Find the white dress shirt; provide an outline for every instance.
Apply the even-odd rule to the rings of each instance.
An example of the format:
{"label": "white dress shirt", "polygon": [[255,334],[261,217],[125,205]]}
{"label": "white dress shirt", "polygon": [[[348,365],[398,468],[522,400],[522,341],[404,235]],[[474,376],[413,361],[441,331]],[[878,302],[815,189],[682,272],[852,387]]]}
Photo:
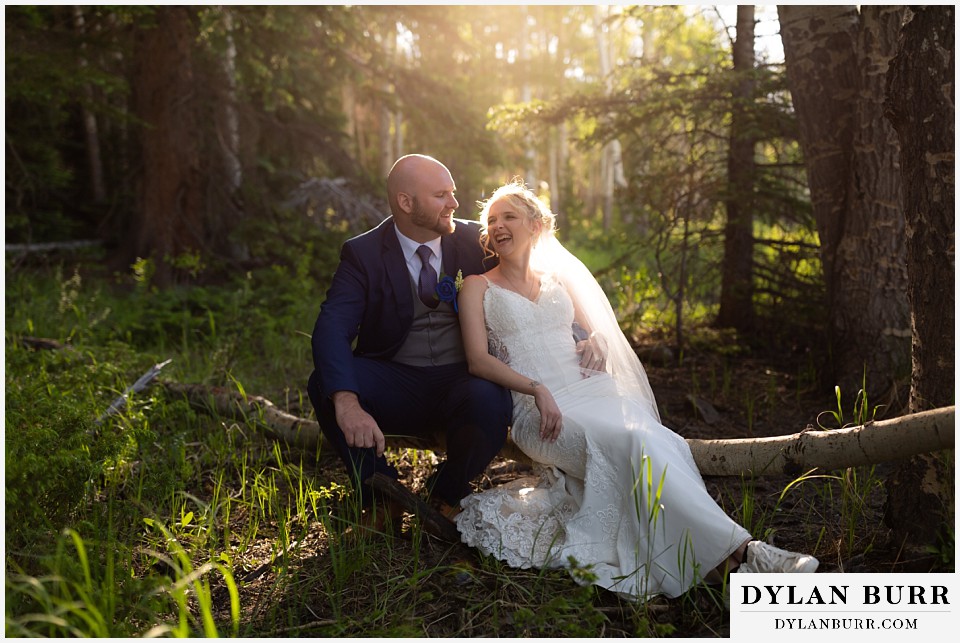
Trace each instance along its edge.
{"label": "white dress shirt", "polygon": [[418,284],[421,267],[421,260],[417,252],[420,245],[426,245],[433,251],[430,259],[430,263],[439,277],[442,271],[441,242],[441,238],[439,237],[427,242],[421,244],[405,236],[395,227],[396,233],[402,249],[406,262],[407,267],[414,284]]}

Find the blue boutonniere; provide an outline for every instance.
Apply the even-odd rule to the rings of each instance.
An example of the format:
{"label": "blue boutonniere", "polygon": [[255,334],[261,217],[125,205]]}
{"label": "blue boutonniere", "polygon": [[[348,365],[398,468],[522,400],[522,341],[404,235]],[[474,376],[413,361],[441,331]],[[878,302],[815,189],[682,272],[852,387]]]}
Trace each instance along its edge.
{"label": "blue boutonniere", "polygon": [[459,313],[457,299],[458,294],[462,287],[464,278],[463,279],[462,270],[458,270],[457,274],[455,278],[442,274],[439,278],[435,290],[436,296],[441,302],[452,303],[453,307],[455,313]]}

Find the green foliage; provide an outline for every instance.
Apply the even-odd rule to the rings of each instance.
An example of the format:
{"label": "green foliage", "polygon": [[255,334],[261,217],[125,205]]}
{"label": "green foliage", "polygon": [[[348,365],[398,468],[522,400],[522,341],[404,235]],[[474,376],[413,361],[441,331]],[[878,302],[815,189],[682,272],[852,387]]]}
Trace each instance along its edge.
{"label": "green foliage", "polygon": [[[276,479],[272,480],[273,500],[263,503],[269,465],[256,465],[253,488],[231,500],[224,484],[243,489],[252,465],[240,438],[206,416],[198,417],[185,401],[166,399],[158,388],[132,397],[121,412],[98,425],[93,421],[119,393],[159,358],[173,354],[181,378],[189,382],[208,372],[202,364],[206,350],[243,349],[243,343],[264,350],[255,340],[284,343],[276,358],[287,372],[303,373],[309,362],[306,350],[290,365],[286,345],[308,341],[275,326],[282,339],[251,329],[244,302],[261,295],[277,297],[258,309],[279,311],[290,305],[291,292],[250,288],[251,276],[235,288],[157,291],[141,280],[128,292],[126,285],[105,287],[75,270],[69,278],[60,267],[52,271],[8,271],[6,371],[6,539],[7,577],[7,633],[12,635],[113,636],[239,632],[239,600],[229,561],[244,550],[231,541],[228,516],[240,506],[261,507],[265,514],[251,523],[245,539],[255,537],[259,522],[285,520]],[[71,342],[74,347],[57,351],[29,351],[18,342],[22,334],[39,334]],[[303,484],[299,511],[316,519],[323,510],[322,495]],[[224,624],[211,601],[215,585],[227,593],[232,614]],[[206,489],[205,478],[210,469],[220,469],[220,481],[203,500],[181,491]],[[266,370],[254,355],[245,351],[237,376]],[[141,275],[150,268],[147,261],[135,267]],[[310,286],[305,267],[298,275]],[[72,526],[65,540],[57,535]],[[272,373],[280,382],[290,378]]]}
{"label": "green foliage", "polygon": [[[10,573],[5,580],[7,601],[6,636],[85,637],[118,637],[172,635],[182,637],[219,635],[212,608],[210,583],[205,577],[212,571],[220,572],[228,591],[231,616],[229,626],[234,637],[239,631],[239,597],[233,575],[225,565],[211,562],[196,570],[175,537],[164,531],[171,555],[155,552],[151,554],[155,562],[173,571],[172,578],[158,577],[138,578],[125,572],[132,569],[133,561],[129,553],[116,553],[117,542],[85,540],[76,530],[66,529],[56,540],[56,553],[43,559],[50,572],[37,577],[24,573]],[[171,609],[175,610],[175,623],[151,623],[159,615]],[[193,611],[187,602],[191,595],[198,608]],[[67,542],[72,546],[72,553],[67,550]]]}
{"label": "green foliage", "polygon": [[12,7],[6,10],[7,53],[5,90],[8,122],[16,122],[16,127],[8,129],[6,140],[6,187],[7,217],[6,227],[8,241],[23,241],[35,235],[44,239],[62,227],[69,233],[72,227],[70,219],[63,216],[60,203],[52,197],[52,193],[69,185],[74,177],[51,133],[62,135],[69,115],[67,105],[75,93],[76,66],[70,62],[62,49],[50,51],[37,46],[36,35],[49,33],[52,26],[51,9],[36,7]]}
{"label": "green foliage", "polygon": [[[850,426],[861,426],[873,421],[878,413],[883,410],[884,406],[870,406],[866,385],[866,373],[864,373],[862,385],[857,394],[852,409],[852,413],[848,415],[852,420],[849,424],[845,420],[840,386],[835,386],[834,390],[836,401],[836,410],[825,411],[819,414],[817,421],[819,426],[824,429],[846,428]],[[828,416],[833,419],[834,426],[825,426],[820,420]]]}
{"label": "green foliage", "polygon": [[945,524],[940,532],[938,532],[936,545],[927,545],[925,550],[936,556],[939,562],[944,569],[950,571],[955,568],[955,533],[953,525]]}
{"label": "green foliage", "polygon": [[[67,529],[56,538],[56,553],[45,559],[44,564],[50,571],[38,577],[22,573],[9,573],[5,580],[7,604],[5,631],[7,636],[86,637],[130,636],[134,632],[118,618],[118,611],[134,603],[144,608],[153,601],[140,595],[148,594],[152,584],[116,575],[116,556],[112,549],[105,550],[106,564],[101,566],[96,558],[91,559],[87,544],[75,530]],[[75,555],[68,553],[66,545],[69,540]]]}
{"label": "green foliage", "polygon": [[[172,374],[191,372],[194,380],[223,385],[228,384],[230,372],[240,376],[252,388],[262,392],[281,382],[300,384],[306,377],[310,366],[309,338],[319,307],[318,302],[329,283],[340,242],[317,235],[315,252],[309,244],[305,252],[292,257],[290,266],[280,262],[235,276],[227,286],[201,286],[158,289],[148,284],[152,261],[140,260],[131,267],[131,276],[115,275],[118,284],[111,291],[76,272],[64,279],[62,268],[46,274],[21,273],[8,275],[7,302],[7,332],[16,335],[40,335],[80,344],[112,345],[127,351],[156,356],[156,362],[173,356]],[[22,301],[32,302],[29,307],[18,304]]]}
{"label": "green foliage", "polygon": [[[725,180],[723,165],[731,83],[728,56],[711,22],[683,7],[636,7],[610,17],[611,48],[618,52],[609,97],[599,76],[592,7],[260,7],[191,9],[205,181],[220,191],[218,108],[235,105],[240,125],[243,186],[228,202],[247,216],[223,215],[228,237],[249,252],[242,266],[205,251],[141,257],[117,273],[104,275],[102,266],[6,264],[6,344],[7,634],[20,636],[253,635],[490,635],[595,636],[611,627],[611,614],[619,612],[637,637],[675,634],[650,608],[624,605],[591,587],[574,584],[566,571],[526,573],[485,559],[476,570],[439,560],[414,525],[407,540],[355,534],[359,512],[342,476],[316,476],[318,462],[331,454],[291,452],[256,436],[256,423],[199,411],[156,386],[131,398],[121,412],[98,425],[93,420],[150,365],[172,358],[163,376],[263,395],[303,416],[311,412],[302,390],[310,365],[309,334],[351,222],[337,209],[297,211],[285,205],[289,191],[311,177],[348,177],[355,190],[383,194],[382,157],[387,139],[438,157],[450,166],[460,188],[462,217],[473,215],[472,199],[530,166],[529,151],[545,160],[562,131],[576,144],[559,171],[561,231],[570,247],[599,276],[629,336],[665,336],[682,325],[705,326],[715,312]],[[156,24],[157,8],[83,7],[88,29],[78,32],[70,7],[21,7],[7,10],[7,240],[69,238],[97,226],[123,236],[136,205],[129,179],[142,160],[130,154],[141,125],[132,114],[133,41]],[[815,310],[821,270],[802,182],[782,76],[775,70],[758,72],[754,124],[765,140],[757,150],[766,167],[757,184],[757,306],[779,322]],[[604,230],[589,199],[599,144],[616,137],[624,144],[628,186],[619,192],[613,223]],[[110,194],[107,203],[85,212],[87,173],[80,115],[83,106],[98,116]],[[822,498],[855,516],[863,490],[876,491],[872,472],[856,473]],[[743,503],[743,520],[766,536],[777,528],[776,514],[807,485],[796,483],[766,514],[760,501]],[[700,330],[687,333],[687,347],[727,355],[738,351],[736,337]],[[157,261],[167,261],[196,286],[155,287]],[[18,341],[26,335],[56,338],[74,348],[53,352],[27,350]],[[731,372],[726,361],[709,388],[735,404]],[[415,453],[390,456],[406,472],[424,466]],[[750,397],[748,425],[775,395]],[[863,546],[849,535],[863,527],[854,519],[840,529],[845,545]],[[236,49],[233,83],[224,69],[232,47]],[[646,50],[640,63],[629,47],[642,38]],[[589,582],[590,569],[574,567],[578,580]],[[382,128],[382,116],[402,113]],[[704,620],[695,604],[689,619]]]}
{"label": "green foliage", "polygon": [[547,637],[593,637],[607,618],[592,605],[590,592],[577,598],[558,596],[550,598],[544,603],[533,607],[522,607],[513,612],[513,623],[522,636]]}
{"label": "green foliage", "polygon": [[[7,550],[28,548],[40,538],[45,539],[70,524],[82,502],[98,485],[100,478],[124,445],[123,436],[110,429],[98,431],[92,422],[95,414],[88,387],[92,369],[75,366],[76,357],[59,353],[33,352],[8,342],[6,353],[6,379],[5,478],[7,519],[6,542]],[[100,374],[99,383],[112,383],[110,375]]]}
{"label": "green foliage", "polygon": [[[184,382],[203,382],[263,395],[305,416],[310,404],[300,397],[310,360],[308,336],[336,254],[318,235],[319,249],[203,287],[158,289],[148,283],[151,261],[140,261],[125,274],[98,278],[89,267],[8,268],[6,297],[7,475],[7,634],[130,636],[149,634],[321,635],[594,636],[613,631],[636,636],[666,636],[701,622],[718,607],[684,598],[683,615],[666,621],[656,609],[625,604],[590,586],[577,585],[565,570],[514,571],[491,559],[472,569],[440,559],[414,525],[403,539],[355,533],[359,510],[329,454],[292,451],[257,437],[256,418],[238,420],[196,410],[157,386],[132,397],[120,413],[95,426],[92,419],[152,364],[173,357],[163,375]],[[824,532],[854,552],[870,546],[865,506],[856,495],[872,498],[877,486],[858,471],[818,497],[815,507],[833,507],[856,519]],[[780,499],[748,497],[737,516],[760,536],[775,533],[781,513],[798,512],[790,503],[813,484],[792,484]],[[597,271],[617,247],[583,231],[577,243],[597,242],[584,255]],[[35,351],[22,348],[19,337],[30,334],[70,341],[73,350]],[[391,461],[404,472],[427,467],[421,453],[391,453]],[[725,366],[710,385],[715,390],[732,388],[730,369]],[[649,498],[656,498],[661,481],[645,475]],[[637,512],[655,523],[663,517],[644,505]],[[590,568],[573,568],[578,580],[589,581]],[[811,508],[810,530],[825,529]]]}
{"label": "green foliage", "polygon": [[[126,92],[126,79],[114,69],[88,63],[103,53],[102,47],[111,40],[113,33],[101,33],[99,38],[85,38],[73,25],[72,7],[61,6],[13,6],[6,9],[6,74],[5,91],[7,128],[6,133],[6,229],[8,242],[68,240],[86,232],[90,217],[82,203],[88,196],[85,186],[86,170],[82,162],[82,133],[77,126],[77,111],[80,106],[117,123],[128,118],[110,107],[110,101]],[[120,9],[117,13],[133,15],[138,9]],[[125,45],[112,43],[121,52]]]}
{"label": "green foliage", "polygon": [[[731,90],[739,81],[731,71],[727,46],[711,12],[689,7],[632,7],[599,11],[589,6],[541,7],[261,6],[198,8],[192,12],[195,39],[192,56],[204,180],[211,198],[211,248],[151,259],[172,264],[184,280],[212,281],[237,268],[222,258],[236,247],[256,279],[279,261],[292,279],[300,273],[291,257],[315,254],[311,275],[322,285],[328,260],[339,243],[330,234],[346,219],[333,211],[329,222],[278,207],[295,188],[311,177],[347,177],[357,191],[382,194],[385,156],[411,150],[436,155],[452,169],[462,196],[461,216],[474,215],[473,201],[512,175],[534,173],[538,181],[554,179],[536,159],[557,158],[562,234],[570,236],[621,308],[629,334],[670,329],[681,345],[690,326],[704,325],[715,314],[722,248],[723,200],[730,197],[725,168]],[[129,88],[135,85],[137,67],[116,62],[133,59],[135,37],[156,26],[160,8],[84,7],[81,30],[71,8],[19,7],[8,11],[8,149],[8,238],[40,240],[73,236],[92,224],[115,235],[132,259],[134,227],[114,214],[136,210],[128,143],[141,132]],[[773,333],[797,336],[782,320],[814,327],[822,289],[816,239],[799,165],[800,155],[781,68],[769,65],[754,73],[756,95],[748,109],[761,163],[752,200],[757,225],[755,305]],[[598,231],[595,179],[598,145],[615,138],[623,147],[627,186],[618,191],[612,227]],[[84,214],[88,177],[79,109],[82,104],[97,116],[112,208]],[[242,184],[238,195],[223,193],[224,104],[234,107],[239,129]],[[614,63],[609,77],[601,78],[593,21],[603,17]],[[156,319],[134,321],[132,329],[169,337],[181,323],[160,311]],[[142,264],[141,278],[149,281],[157,264]]]}
{"label": "green foliage", "polygon": [[[712,321],[718,311],[726,202],[749,200],[749,213],[755,222],[753,304],[763,332],[743,339],[757,343],[769,336],[782,345],[809,328],[818,329],[823,287],[816,234],[795,136],[796,128],[781,66],[761,66],[749,73],[755,94],[745,103],[746,130],[756,141],[756,174],[750,195],[732,194],[727,169],[734,90],[742,81],[742,73],[732,71],[731,60],[710,12],[691,7],[634,7],[611,13],[607,24],[623,31],[613,49],[632,38],[638,20],[642,23],[642,58],[624,57],[607,78],[594,77],[546,100],[537,96],[527,102],[505,101],[492,110],[492,125],[507,138],[528,141],[523,134],[532,130],[539,136],[538,153],[547,157],[551,127],[568,124],[584,151],[568,168],[573,175],[594,176],[598,146],[617,139],[622,149],[626,186],[618,188],[612,220],[599,221],[595,202],[581,210],[578,203],[563,202],[564,233],[575,239],[583,231],[602,227],[603,240],[594,243],[615,245],[604,263],[593,267],[604,271],[610,291],[626,314],[625,324],[635,333],[652,324],[672,331],[674,343],[683,351],[687,329]],[[645,307],[646,319],[632,315],[644,299],[656,305]]]}

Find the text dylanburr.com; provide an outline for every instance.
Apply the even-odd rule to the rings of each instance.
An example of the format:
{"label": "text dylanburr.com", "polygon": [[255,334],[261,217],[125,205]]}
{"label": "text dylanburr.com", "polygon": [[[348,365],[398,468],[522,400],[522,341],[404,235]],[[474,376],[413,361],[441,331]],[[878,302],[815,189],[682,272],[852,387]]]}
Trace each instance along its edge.
{"label": "text dylanburr.com", "polygon": [[951,641],[960,629],[957,606],[960,597],[956,574],[855,574],[825,573],[821,574],[730,574],[730,637],[734,640],[819,640],[868,641],[875,643],[879,639],[911,641],[916,637],[936,636],[937,641],[948,635]]}

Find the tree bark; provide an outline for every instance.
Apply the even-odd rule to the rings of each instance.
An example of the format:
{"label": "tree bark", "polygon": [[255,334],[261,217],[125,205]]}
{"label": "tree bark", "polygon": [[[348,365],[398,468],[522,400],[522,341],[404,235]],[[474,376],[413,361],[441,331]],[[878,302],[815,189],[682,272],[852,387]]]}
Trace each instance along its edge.
{"label": "tree bark", "polygon": [[396,158],[399,158],[405,155],[404,134],[404,118],[403,113],[399,108],[393,112],[394,134],[394,145]]}
{"label": "tree bark", "polygon": [[870,398],[889,390],[907,369],[909,331],[902,210],[900,205],[899,148],[889,124],[882,119],[883,78],[893,53],[902,7],[863,6],[861,14],[852,6],[788,6],[778,7],[788,80],[798,121],[814,213],[818,227],[826,287],[832,367],[825,372],[823,384],[856,391],[865,379]]}
{"label": "tree bark", "polygon": [[548,163],[548,173],[550,208],[553,212],[562,212],[560,178],[560,140],[559,129],[557,126],[549,127],[548,135],[548,149],[547,153]]}
{"label": "tree bark", "polygon": [[221,130],[222,134],[220,138],[224,170],[227,180],[227,192],[230,197],[235,197],[240,190],[243,174],[240,159],[240,129],[238,109],[239,100],[237,89],[237,49],[233,32],[234,28],[233,13],[229,7],[222,7],[222,26],[225,33],[225,45],[221,60],[222,71],[226,85],[226,98],[220,108]]}
{"label": "tree bark", "polygon": [[829,290],[835,289],[833,278],[836,246],[842,235],[842,226],[847,206],[853,131],[853,88],[855,84],[855,54],[852,41],[857,22],[857,12],[853,6],[806,6],[780,5],[778,9],[788,80],[799,127],[801,147],[804,153],[812,202],[820,236],[822,260]]}
{"label": "tree bark", "polygon": [[[954,292],[955,258],[954,180],[955,86],[954,8],[950,6],[917,7],[901,33],[898,52],[887,74],[887,114],[900,139],[909,288],[908,292],[912,315],[912,370],[909,408],[912,413],[952,402],[955,394],[955,296]],[[900,465],[886,480],[888,492],[885,520],[897,538],[916,544],[936,544],[939,530],[953,524],[952,476],[944,462],[924,454]]]}
{"label": "tree bark", "polygon": [[[380,84],[381,99],[377,113],[379,129],[379,168],[380,176],[386,177],[399,155],[394,153],[393,147],[394,139],[391,130],[393,112],[388,102],[388,97],[392,92],[392,85],[388,79],[384,79]],[[396,26],[391,24],[385,24],[384,29],[385,33],[382,45],[384,55],[387,60],[391,60],[396,57]]]}
{"label": "tree bark", "polygon": [[910,320],[901,179],[899,170],[900,148],[894,129],[884,117],[885,78],[889,63],[895,53],[903,12],[903,7],[862,5],[857,43],[857,98],[855,109],[851,182],[848,186],[850,210],[837,250],[835,267],[842,287],[842,301],[837,318],[839,341],[846,342],[853,338],[855,348],[838,363],[847,382],[846,388],[856,391],[862,384],[866,368],[866,386],[871,393],[882,393],[906,378],[910,362]]}
{"label": "tree bark", "polygon": [[[951,406],[911,416],[872,423],[859,427],[826,431],[808,431],[771,438],[727,440],[687,440],[702,475],[799,475],[815,468],[836,469],[895,460],[916,453],[953,448],[955,408]],[[213,409],[221,415],[251,420],[288,444],[315,450],[323,439],[317,421],[300,418],[280,410],[270,400],[255,396],[245,396],[231,389],[171,383],[163,384],[170,393],[183,395],[196,407]],[[442,435],[429,440],[392,435],[386,440],[389,447],[444,450]],[[530,461],[509,438],[500,455],[513,460]]]}
{"label": "tree bark", "polygon": [[[625,188],[627,184],[623,169],[622,150],[619,140],[613,139],[605,144],[602,149],[601,164],[602,215],[603,229],[608,232],[613,225],[614,193],[617,187]],[[614,89],[613,84],[612,67],[610,51],[610,44],[606,37],[606,22],[610,14],[609,6],[602,10],[600,6],[594,6],[594,30],[598,53],[600,75],[604,80],[605,90],[608,95],[612,94]]]}
{"label": "tree bark", "polygon": [[135,256],[153,258],[156,267],[155,278],[159,286],[170,284],[174,279],[175,271],[171,261],[186,252],[197,251],[203,247],[204,213],[199,144],[200,136],[195,97],[193,58],[193,30],[189,8],[178,6],[163,6],[155,9],[155,25],[138,33],[135,49],[134,114],[143,122],[140,131],[143,171],[139,187],[139,210],[133,249]]}
{"label": "tree bark", "polygon": [[720,304],[716,325],[720,327],[734,328],[741,333],[748,333],[753,327],[753,199],[755,168],[755,138],[749,120],[749,105],[753,98],[755,84],[752,76],[755,65],[754,39],[755,27],[755,13],[753,5],[737,5],[736,41],[733,46],[733,72],[737,80],[732,96],[730,140],[728,156],[728,193],[725,201],[727,216],[724,232],[724,248]]}
{"label": "tree bark", "polygon": [[909,280],[908,293],[913,314],[910,410],[914,412],[952,402],[955,395],[955,291],[955,160],[954,137],[955,133],[954,84],[955,60],[953,23],[955,11],[952,6],[930,6],[915,9],[913,18],[903,29],[899,51],[888,73],[888,116],[896,129],[901,143],[900,168],[903,175],[905,227]]}
{"label": "tree bark", "polygon": [[[524,180],[528,187],[535,192],[539,191],[537,171],[537,151],[532,133],[528,128],[524,136]],[[528,6],[523,6],[521,11],[520,52],[521,65],[524,70],[529,70],[531,58],[529,28],[529,10]],[[521,103],[528,104],[533,100],[533,89],[528,75],[524,74],[520,92]]]}
{"label": "tree bark", "polygon": [[[100,204],[106,202],[106,191],[99,133],[96,116],[90,108],[94,99],[93,87],[88,83],[83,83],[81,90],[85,102],[81,107],[89,167],[91,194],[95,203]],[[84,15],[81,6],[75,5],[73,9],[74,25],[81,36],[85,36],[86,29]],[[88,65],[88,61],[82,54],[79,58],[79,66],[85,69]],[[86,48],[86,44],[81,44],[81,52]]]}
{"label": "tree bark", "polygon": [[204,243],[210,253],[236,260],[248,260],[250,253],[246,244],[231,237],[230,232],[245,215],[241,190],[243,181],[243,165],[241,161],[241,147],[240,94],[238,90],[237,51],[233,8],[221,6],[219,26],[223,33],[222,48],[214,51],[212,82],[203,82],[206,92],[202,94],[204,104],[212,105],[213,116],[216,122],[210,145],[201,146],[201,162],[204,149],[210,158],[205,164],[210,170],[204,181],[211,189],[207,190],[204,202]]}
{"label": "tree bark", "polygon": [[830,470],[877,464],[899,460],[916,453],[925,453],[954,448],[955,438],[954,432],[955,406],[943,408],[850,428],[821,431],[810,430],[783,436],[763,438],[716,440],[687,440],[702,475],[749,475],[782,474],[798,476],[813,469]]}

